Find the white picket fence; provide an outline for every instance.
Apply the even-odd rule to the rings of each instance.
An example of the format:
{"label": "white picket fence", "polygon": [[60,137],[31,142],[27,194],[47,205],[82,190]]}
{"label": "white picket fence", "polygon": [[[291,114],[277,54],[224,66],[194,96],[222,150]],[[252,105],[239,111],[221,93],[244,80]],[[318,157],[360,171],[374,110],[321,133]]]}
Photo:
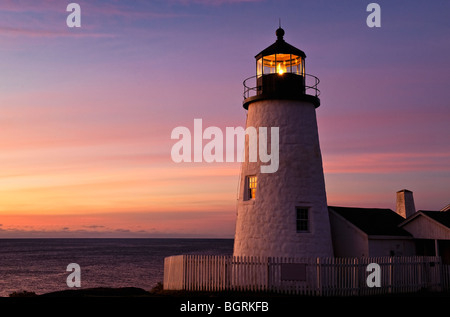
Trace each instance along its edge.
{"label": "white picket fence", "polygon": [[[442,264],[440,257],[421,256],[405,257],[330,258],[233,257],[229,256],[184,255],[165,257],[164,266],[164,290],[212,291],[265,291],[307,295],[338,296],[346,296],[414,292],[426,289],[434,291],[448,290],[450,286],[450,267]],[[369,263],[377,263],[380,268],[380,287],[369,287],[366,280],[372,271],[366,271]]]}

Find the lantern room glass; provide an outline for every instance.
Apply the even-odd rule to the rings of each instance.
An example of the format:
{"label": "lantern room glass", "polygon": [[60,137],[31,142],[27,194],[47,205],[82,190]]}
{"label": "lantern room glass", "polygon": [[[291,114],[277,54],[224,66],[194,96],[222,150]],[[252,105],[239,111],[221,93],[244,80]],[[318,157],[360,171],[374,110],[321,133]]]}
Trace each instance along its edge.
{"label": "lantern room glass", "polygon": [[303,76],[305,75],[304,60],[302,57],[292,54],[283,54],[274,54],[266,56],[263,56],[257,60],[257,78],[261,77],[263,75],[279,73],[277,74],[282,75],[285,73],[291,73]]}

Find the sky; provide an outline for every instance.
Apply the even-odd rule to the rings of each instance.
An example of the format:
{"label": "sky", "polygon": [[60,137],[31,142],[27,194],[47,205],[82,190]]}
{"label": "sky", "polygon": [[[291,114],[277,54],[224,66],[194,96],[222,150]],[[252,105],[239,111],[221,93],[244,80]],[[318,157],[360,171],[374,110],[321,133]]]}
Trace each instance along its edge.
{"label": "sky", "polygon": [[68,0],[1,0],[0,9],[0,238],[69,237],[197,237],[232,238],[234,234],[239,162],[176,163],[171,159],[172,129],[182,126],[193,129],[194,118],[202,118],[203,126],[232,127],[245,126],[246,110],[242,108],[243,80],[256,72],[254,56],[276,40],[275,32],[281,19],[286,41],[306,52],[306,72],[318,76],[321,102],[317,115],[328,203],[335,206],[395,208],[396,191],[406,188],[414,192],[416,209],[439,210],[450,202],[450,2],[446,0],[426,1],[377,1],[381,9],[381,27],[369,28],[366,23],[368,1],[171,0],[159,1],[78,0],[81,10],[81,27],[69,28],[66,23]]}

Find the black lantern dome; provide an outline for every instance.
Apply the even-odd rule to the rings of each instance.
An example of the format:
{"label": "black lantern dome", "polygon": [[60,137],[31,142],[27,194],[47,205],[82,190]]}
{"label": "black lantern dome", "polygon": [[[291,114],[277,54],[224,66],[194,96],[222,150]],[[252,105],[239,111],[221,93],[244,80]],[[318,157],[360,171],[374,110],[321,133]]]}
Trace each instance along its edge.
{"label": "black lantern dome", "polygon": [[284,41],[283,37],[285,33],[282,28],[276,29],[277,41],[273,44],[259,53],[255,57],[257,61],[257,77],[264,75],[277,73],[281,75],[285,73],[292,73],[304,76],[304,61],[306,56],[304,52],[291,45]]}
{"label": "black lantern dome", "polygon": [[[248,105],[253,101],[264,99],[286,99],[305,100],[312,101],[317,108],[321,104],[318,96],[319,92],[317,86],[319,81],[317,77],[305,74],[305,60],[306,56],[303,51],[287,43],[283,38],[285,32],[281,27],[276,30],[277,41],[255,56],[256,62],[256,75],[249,78],[244,81],[244,108],[248,110]],[[247,82],[256,77],[256,87],[248,87]],[[311,85],[306,84],[306,78],[315,82]],[[306,94],[306,91],[312,89],[313,95]]]}

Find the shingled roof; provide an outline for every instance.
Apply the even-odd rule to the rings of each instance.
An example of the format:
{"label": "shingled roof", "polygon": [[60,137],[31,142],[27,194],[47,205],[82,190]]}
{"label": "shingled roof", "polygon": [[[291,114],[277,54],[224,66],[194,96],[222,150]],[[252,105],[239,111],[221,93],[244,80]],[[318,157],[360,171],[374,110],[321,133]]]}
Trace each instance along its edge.
{"label": "shingled roof", "polygon": [[328,206],[329,210],[338,214],[357,227],[368,235],[393,236],[411,236],[411,234],[398,226],[401,223],[406,220],[391,209],[365,208],[339,207]]}
{"label": "shingled roof", "polygon": [[450,228],[450,211],[432,211],[421,210],[417,211],[420,212],[431,218],[436,221],[449,228]]}

